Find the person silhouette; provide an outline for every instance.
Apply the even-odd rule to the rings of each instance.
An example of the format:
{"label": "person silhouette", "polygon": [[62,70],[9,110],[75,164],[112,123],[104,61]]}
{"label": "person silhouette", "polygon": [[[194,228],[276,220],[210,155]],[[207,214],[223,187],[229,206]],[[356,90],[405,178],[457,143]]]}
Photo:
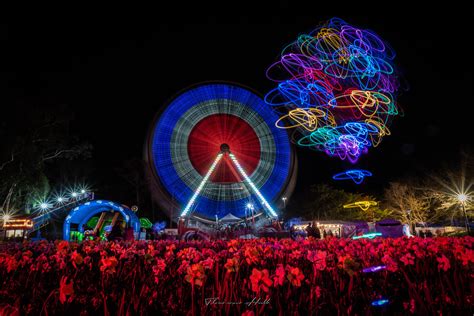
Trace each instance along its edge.
{"label": "person silhouette", "polygon": [[109,241],[118,240],[119,240],[123,238],[123,235],[120,223],[118,222],[116,222],[112,228],[111,232],[110,233],[107,238]]}

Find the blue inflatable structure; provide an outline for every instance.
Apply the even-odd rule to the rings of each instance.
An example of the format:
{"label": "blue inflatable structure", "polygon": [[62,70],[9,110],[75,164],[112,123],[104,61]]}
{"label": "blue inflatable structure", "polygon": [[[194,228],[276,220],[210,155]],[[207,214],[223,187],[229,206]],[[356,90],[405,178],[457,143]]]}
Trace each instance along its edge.
{"label": "blue inflatable structure", "polygon": [[113,211],[120,212],[128,226],[131,226],[136,233],[140,230],[140,223],[139,219],[133,211],[127,207],[111,201],[105,200],[93,200],[95,201],[90,201],[78,206],[71,210],[65,220],[63,228],[63,239],[68,241],[70,239],[71,225],[77,225],[77,231],[84,233],[83,226],[90,218],[99,213],[109,211]]}

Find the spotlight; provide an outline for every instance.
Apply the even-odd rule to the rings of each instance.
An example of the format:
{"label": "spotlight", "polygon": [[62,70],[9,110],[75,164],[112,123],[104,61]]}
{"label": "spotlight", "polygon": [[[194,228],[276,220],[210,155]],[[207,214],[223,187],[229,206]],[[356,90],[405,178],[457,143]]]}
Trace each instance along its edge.
{"label": "spotlight", "polygon": [[83,194],[87,192],[85,191],[87,190],[83,189],[81,190],[81,194]]}
{"label": "spotlight", "polygon": [[78,195],[78,193],[76,192],[72,192],[71,195],[73,197],[77,197]]}
{"label": "spotlight", "polygon": [[58,203],[62,203],[64,200],[64,198],[62,197],[58,197],[57,200]]}

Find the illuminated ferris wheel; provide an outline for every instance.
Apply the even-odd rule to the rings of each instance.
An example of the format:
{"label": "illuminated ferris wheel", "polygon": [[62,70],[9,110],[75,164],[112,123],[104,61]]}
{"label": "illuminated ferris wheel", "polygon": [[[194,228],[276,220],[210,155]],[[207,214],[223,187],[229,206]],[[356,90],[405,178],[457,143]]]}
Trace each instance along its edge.
{"label": "illuminated ferris wheel", "polygon": [[241,218],[248,215],[250,205],[253,214],[264,214],[270,217],[276,217],[282,197],[288,197],[293,190],[296,172],[293,152],[286,131],[276,128],[275,123],[278,118],[259,96],[247,89],[233,84],[221,83],[212,83],[192,87],[175,97],[156,118],[149,133],[146,152],[149,167],[152,172],[152,185],[156,200],[173,219],[177,217],[193,217],[199,219],[212,220],[230,215]]}

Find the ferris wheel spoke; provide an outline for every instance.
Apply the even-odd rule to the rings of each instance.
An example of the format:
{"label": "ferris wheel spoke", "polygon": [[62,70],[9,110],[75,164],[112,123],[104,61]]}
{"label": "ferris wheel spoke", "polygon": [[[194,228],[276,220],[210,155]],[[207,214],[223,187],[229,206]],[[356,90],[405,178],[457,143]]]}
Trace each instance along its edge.
{"label": "ferris wheel spoke", "polygon": [[279,216],[276,213],[252,181],[248,176],[241,166],[236,157],[231,153],[229,153],[230,158],[231,158],[235,165],[236,165],[237,169],[248,184],[260,200],[261,203],[264,208],[265,209],[269,212],[271,216],[275,217]]}
{"label": "ferris wheel spoke", "polygon": [[185,217],[195,202],[200,193],[217,165],[221,159],[223,155],[222,153],[219,153],[211,166],[205,176],[202,180],[198,187],[191,198],[188,202],[185,208],[181,214],[181,217]]}

